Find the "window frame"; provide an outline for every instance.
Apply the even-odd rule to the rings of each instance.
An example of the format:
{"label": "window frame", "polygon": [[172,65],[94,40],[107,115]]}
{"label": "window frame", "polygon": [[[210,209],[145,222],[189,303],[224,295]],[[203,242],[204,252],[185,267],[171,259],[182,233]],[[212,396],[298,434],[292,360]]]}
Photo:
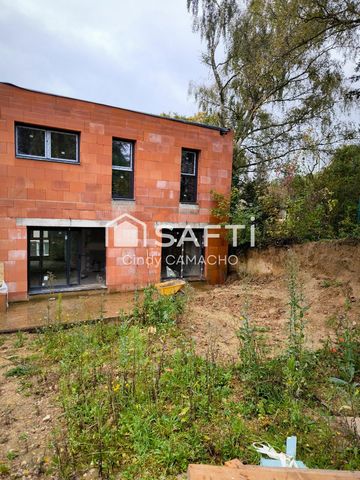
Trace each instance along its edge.
{"label": "window frame", "polygon": [[[198,165],[199,161],[200,151],[196,149],[188,148],[183,147],[181,150],[181,154],[180,175],[180,204],[196,205],[197,203],[198,187]],[[181,182],[182,176],[186,176],[195,177],[195,200],[191,201],[182,200],[181,195]],[[195,169],[194,173],[188,174],[190,173],[183,173],[182,170],[182,161],[183,153],[186,152],[190,152],[195,154]]]}
{"label": "window frame", "polygon": [[[47,127],[31,124],[15,122],[15,154],[16,158],[24,159],[28,159],[51,162],[71,164],[80,164],[80,132],[76,131],[61,129],[59,128]],[[39,156],[21,153],[18,150],[18,127],[31,128],[31,129],[43,131],[45,134],[44,148],[45,156]],[[56,157],[51,156],[51,133],[57,133],[69,135],[74,135],[76,139],[76,160],[68,159],[64,159]]]}
{"label": "window frame", "polygon": [[113,153],[112,156],[112,176],[114,170],[119,171],[131,172],[132,174],[130,186],[131,186],[131,193],[130,191],[131,196],[127,197],[122,196],[118,195],[114,195],[113,191],[111,192],[112,200],[116,201],[119,200],[126,200],[130,201],[135,200],[135,179],[134,181],[135,175],[135,147],[136,141],[131,139],[127,139],[118,137],[112,137],[112,149],[114,141],[129,143],[131,146],[131,167],[126,167],[118,165],[113,165]]}

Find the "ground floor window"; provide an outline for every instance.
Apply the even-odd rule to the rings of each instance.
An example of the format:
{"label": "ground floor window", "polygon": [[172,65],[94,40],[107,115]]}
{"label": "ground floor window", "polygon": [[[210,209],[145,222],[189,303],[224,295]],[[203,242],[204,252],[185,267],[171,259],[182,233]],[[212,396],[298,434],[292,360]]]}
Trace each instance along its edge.
{"label": "ground floor window", "polygon": [[93,286],[105,284],[105,229],[97,228],[60,228],[30,227],[28,231],[28,279],[29,291],[55,290],[80,286]]}
{"label": "ground floor window", "polygon": [[[184,233],[184,229],[162,229],[163,238],[161,272],[162,280],[174,278],[200,279],[204,277],[203,233],[203,229],[192,229],[193,234],[196,238],[197,242],[193,241],[184,241],[184,234],[188,240],[191,236]],[[170,243],[169,237],[173,237],[175,241],[172,245],[165,245],[165,243]]]}

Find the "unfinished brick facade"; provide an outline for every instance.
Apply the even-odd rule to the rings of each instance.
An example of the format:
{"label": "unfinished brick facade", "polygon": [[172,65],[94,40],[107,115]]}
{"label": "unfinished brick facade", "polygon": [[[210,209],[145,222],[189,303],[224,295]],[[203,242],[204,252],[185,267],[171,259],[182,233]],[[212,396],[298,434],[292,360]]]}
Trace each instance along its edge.
{"label": "unfinished brick facade", "polygon": [[[0,258],[5,267],[5,280],[8,286],[10,301],[28,299],[28,227],[40,224],[90,227],[103,225],[126,212],[146,224],[148,240],[146,246],[140,240],[138,246],[128,249],[128,253],[140,256],[161,257],[161,247],[155,244],[155,226],[164,223],[183,226],[187,224],[200,226],[217,221],[211,216],[212,201],[211,190],[229,195],[231,184],[232,152],[232,133],[98,104],[28,90],[7,84],[0,84]],[[15,122],[79,132],[79,165],[15,157]],[[124,249],[115,246],[111,229],[107,237],[106,260],[106,285],[109,290],[130,290],[160,281],[160,265],[124,265],[121,259]],[[112,141],[114,137],[134,141],[134,200],[112,200]],[[179,204],[181,154],[182,147],[199,151],[196,206]],[[220,283],[225,279],[225,264],[206,265],[205,276],[210,283]],[[225,255],[227,251],[226,239],[213,240],[207,249],[207,254]]]}

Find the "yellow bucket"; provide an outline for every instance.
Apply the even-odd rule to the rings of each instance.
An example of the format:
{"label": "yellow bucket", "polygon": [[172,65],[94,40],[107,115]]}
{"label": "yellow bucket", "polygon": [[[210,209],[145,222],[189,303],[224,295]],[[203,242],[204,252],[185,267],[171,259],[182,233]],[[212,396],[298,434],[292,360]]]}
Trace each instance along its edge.
{"label": "yellow bucket", "polygon": [[167,281],[155,284],[155,286],[161,295],[163,295],[167,296],[172,295],[176,293],[182,289],[186,283],[184,280],[179,279],[176,279]]}

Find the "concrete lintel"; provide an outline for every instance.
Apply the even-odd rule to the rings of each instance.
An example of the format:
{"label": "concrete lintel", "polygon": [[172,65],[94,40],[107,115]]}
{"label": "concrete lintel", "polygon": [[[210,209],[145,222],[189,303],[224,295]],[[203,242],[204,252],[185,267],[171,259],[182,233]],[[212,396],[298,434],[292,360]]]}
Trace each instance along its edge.
{"label": "concrete lintel", "polygon": [[168,228],[166,227],[173,228],[184,228],[188,227],[193,228],[205,228],[210,224],[201,222],[196,223],[192,222],[182,222],[178,223],[172,222],[156,222],[155,224],[156,228]]}
{"label": "concrete lintel", "polygon": [[179,205],[179,209],[182,210],[196,211],[195,212],[199,211],[200,208],[198,204],[190,204],[180,203]]}
{"label": "concrete lintel", "polygon": [[17,226],[42,227],[71,227],[94,228],[105,228],[108,222],[104,220],[92,220],[70,219],[60,219],[52,218],[48,219],[40,218],[17,218],[16,221]]}

